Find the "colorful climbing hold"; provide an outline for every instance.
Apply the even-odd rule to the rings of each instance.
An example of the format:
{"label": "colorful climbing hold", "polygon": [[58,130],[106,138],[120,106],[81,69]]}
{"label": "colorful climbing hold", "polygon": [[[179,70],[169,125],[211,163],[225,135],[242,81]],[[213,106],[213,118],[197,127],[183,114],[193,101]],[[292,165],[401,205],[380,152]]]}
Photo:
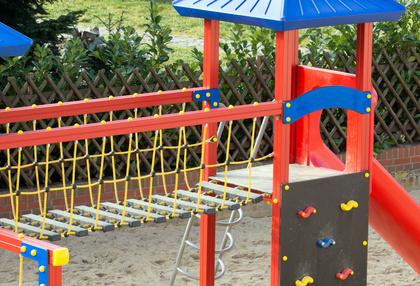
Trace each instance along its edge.
{"label": "colorful climbing hold", "polygon": [[350,211],[354,208],[358,208],[359,205],[357,201],[351,200],[350,200],[346,203],[341,203],[340,206],[341,210],[346,212]]}
{"label": "colorful climbing hold", "polygon": [[303,210],[298,211],[298,213],[297,213],[300,218],[305,219],[310,217],[311,215],[316,214],[317,211],[316,208],[310,206],[308,207],[307,207]]}
{"label": "colorful climbing hold", "polygon": [[327,238],[317,240],[316,244],[317,244],[318,247],[326,249],[327,248],[334,246],[336,243],[334,239],[330,238],[327,237]]}
{"label": "colorful climbing hold", "polygon": [[350,275],[351,276],[354,275],[354,271],[350,268],[346,268],[340,272],[336,274],[336,278],[339,280],[344,281],[348,279]]}
{"label": "colorful climbing hold", "polygon": [[296,280],[295,282],[295,286],[307,286],[309,284],[313,284],[314,282],[314,278],[310,276],[305,276],[300,280]]}

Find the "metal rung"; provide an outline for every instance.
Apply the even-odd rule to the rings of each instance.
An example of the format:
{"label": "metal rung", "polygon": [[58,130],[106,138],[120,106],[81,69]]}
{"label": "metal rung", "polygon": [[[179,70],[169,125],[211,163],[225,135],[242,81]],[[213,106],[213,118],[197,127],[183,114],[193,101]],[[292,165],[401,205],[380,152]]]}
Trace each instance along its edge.
{"label": "metal rung", "polygon": [[[197,204],[190,202],[184,201],[180,199],[177,199],[175,203],[179,206],[189,207],[195,209],[197,206]],[[172,198],[164,196],[158,195],[154,195],[153,198],[164,202],[173,204],[173,203],[175,200]],[[216,211],[216,209],[205,205],[202,205],[202,204],[198,207],[206,214],[214,214]]]}
{"label": "metal rung", "polygon": [[[76,209],[81,211],[84,212],[96,215],[96,213],[101,216],[105,217],[109,219],[113,219],[118,221],[122,221],[123,217],[121,215],[107,212],[108,211],[98,210],[98,211],[94,208],[86,206],[77,206]],[[136,227],[141,225],[141,221],[125,216],[123,221],[127,222],[130,227]]]}
{"label": "metal rung", "polygon": [[[126,212],[129,214],[133,215],[137,215],[147,218],[149,212],[141,210],[132,208],[128,206],[126,208]],[[150,213],[149,216],[150,217],[157,223],[166,222],[166,216],[158,215],[154,213]],[[122,206],[118,204],[107,202],[106,203],[102,203],[102,205],[106,207],[113,208],[121,212],[124,210],[124,206]]]}
{"label": "metal rung", "polygon": [[[96,221],[95,219],[90,218],[79,215],[73,214],[73,220],[86,224],[90,224],[93,226],[95,225]],[[106,222],[99,220],[98,221],[98,226],[102,227],[103,232],[111,231],[115,229],[115,226]],[[69,219],[70,219],[70,213],[64,211],[58,210],[50,210],[49,213]]]}
{"label": "metal rung", "polygon": [[[219,195],[223,195],[224,191],[224,186],[212,183],[202,181],[202,187],[209,190],[213,191]],[[236,196],[242,199],[242,200],[246,200],[248,197],[248,192],[237,189],[232,188],[227,186],[226,191],[227,194],[232,196]],[[252,202],[253,203],[257,203],[263,200],[263,195],[251,192],[250,194],[249,192],[249,198]]]}
{"label": "metal rung", "polygon": [[[45,218],[45,223],[54,227],[55,227],[66,230],[68,229],[70,225],[66,223],[61,222],[47,218]],[[74,231],[76,236],[79,237],[83,237],[88,235],[88,230],[77,226],[71,226],[71,230]],[[41,223],[43,222],[43,217],[38,215],[31,214],[23,215],[23,217],[33,221],[35,221]]]}
{"label": "metal rung", "polygon": [[[45,236],[51,241],[57,241],[61,239],[61,235],[57,233],[47,230],[42,231],[42,229],[40,228],[25,224],[18,222],[18,229],[20,229],[28,233],[36,233],[36,234]],[[7,219],[5,218],[1,218],[0,220],[0,224],[15,227],[16,224],[14,220]]]}
{"label": "metal rung", "polygon": [[[162,211],[166,212],[171,213],[173,212],[173,208],[166,206],[158,205],[160,204],[151,203],[150,205],[152,208],[153,209],[157,211]],[[127,202],[128,202],[130,206],[138,205],[144,207],[148,207],[148,202],[147,202],[140,200],[132,199],[128,199]],[[191,216],[191,212],[183,210],[183,209],[176,208],[175,211],[175,213],[179,214],[179,217],[182,218],[190,218]]]}
{"label": "metal rung", "polygon": [[[219,205],[222,205],[223,201],[223,199],[221,199],[206,195],[200,195],[200,200],[205,201],[203,202],[215,203]],[[176,192],[180,195],[189,197],[194,199],[197,200],[199,196],[198,197],[198,193],[191,192],[189,191],[179,190]],[[227,200],[225,200],[224,203],[228,208],[230,210],[235,210],[240,208],[240,204]]]}

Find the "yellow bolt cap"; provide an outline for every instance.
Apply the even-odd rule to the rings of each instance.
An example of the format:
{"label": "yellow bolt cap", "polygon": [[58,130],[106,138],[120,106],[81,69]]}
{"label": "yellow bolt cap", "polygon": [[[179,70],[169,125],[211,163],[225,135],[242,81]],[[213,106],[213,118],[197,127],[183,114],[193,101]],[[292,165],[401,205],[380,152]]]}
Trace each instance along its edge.
{"label": "yellow bolt cap", "polygon": [[130,122],[134,119],[132,117],[128,117],[127,121],[128,120]]}
{"label": "yellow bolt cap", "polygon": [[254,106],[258,106],[259,104],[259,102],[254,102],[253,104]]}
{"label": "yellow bolt cap", "polygon": [[287,256],[283,256],[282,259],[285,263],[288,259],[288,257]]}
{"label": "yellow bolt cap", "polygon": [[32,249],[30,253],[31,255],[32,256],[36,256],[37,254],[37,252],[34,248],[33,251]]}
{"label": "yellow bolt cap", "polygon": [[207,99],[208,98],[211,96],[210,92],[207,92],[206,95]]}
{"label": "yellow bolt cap", "polygon": [[21,246],[20,250],[22,254],[23,253],[26,252],[27,249],[26,246]]}
{"label": "yellow bolt cap", "polygon": [[285,189],[286,191],[290,189],[290,186],[289,185],[285,185],[284,187],[284,191]]}
{"label": "yellow bolt cap", "polygon": [[204,107],[204,112],[209,112],[210,110],[207,106],[205,109]]}
{"label": "yellow bolt cap", "polygon": [[373,97],[372,96],[371,94],[367,94],[367,98],[369,99]]}
{"label": "yellow bolt cap", "polygon": [[61,248],[53,250],[52,255],[52,265],[55,266],[63,266],[68,264],[69,260],[69,252],[68,248]]}
{"label": "yellow bolt cap", "polygon": [[114,96],[109,96],[108,98],[109,100],[113,100],[114,98]]}
{"label": "yellow bolt cap", "polygon": [[286,117],[286,122],[291,122],[291,118],[290,117]]}
{"label": "yellow bolt cap", "polygon": [[78,128],[80,126],[77,122],[75,125],[74,123],[74,127]]}
{"label": "yellow bolt cap", "polygon": [[201,97],[199,96],[201,95],[197,94],[195,95],[196,99],[199,99]]}
{"label": "yellow bolt cap", "polygon": [[366,178],[370,177],[370,173],[369,172],[365,172],[365,175],[364,173],[365,178]]}
{"label": "yellow bolt cap", "polygon": [[291,107],[291,103],[287,102],[289,103],[286,103],[286,107],[289,108]]}
{"label": "yellow bolt cap", "polygon": [[35,108],[38,106],[36,104],[31,104],[33,105],[30,107]]}
{"label": "yellow bolt cap", "polygon": [[218,106],[218,102],[214,102],[213,105],[215,107],[217,107]]}
{"label": "yellow bolt cap", "polygon": [[372,110],[370,109],[372,108],[368,107],[366,108],[366,112],[370,112]]}
{"label": "yellow bolt cap", "polygon": [[233,109],[235,107],[233,105],[229,105],[228,108],[229,109]]}
{"label": "yellow bolt cap", "polygon": [[18,133],[20,135],[24,133],[22,130],[19,130]]}
{"label": "yellow bolt cap", "polygon": [[19,239],[23,239],[24,238],[24,234],[23,233],[19,233],[18,236]]}
{"label": "yellow bolt cap", "polygon": [[58,106],[62,106],[63,104],[62,100],[61,102],[60,100],[57,104]]}
{"label": "yellow bolt cap", "polygon": [[7,112],[11,110],[11,108],[10,107],[6,107],[5,110],[6,112],[7,110]]}
{"label": "yellow bolt cap", "polygon": [[362,242],[363,247],[364,246],[367,246],[368,244],[368,242],[366,240]]}
{"label": "yellow bolt cap", "polygon": [[45,272],[45,266],[40,266],[39,268],[39,272],[41,272],[41,273]]}
{"label": "yellow bolt cap", "polygon": [[158,114],[154,114],[154,118],[159,118],[159,115]]}

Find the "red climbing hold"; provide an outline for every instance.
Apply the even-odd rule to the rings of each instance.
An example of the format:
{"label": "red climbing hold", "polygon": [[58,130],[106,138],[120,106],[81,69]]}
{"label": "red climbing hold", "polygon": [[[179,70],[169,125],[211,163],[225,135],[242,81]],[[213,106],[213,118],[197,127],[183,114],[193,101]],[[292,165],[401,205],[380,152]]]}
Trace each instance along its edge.
{"label": "red climbing hold", "polygon": [[301,218],[305,219],[310,217],[311,215],[316,213],[317,212],[315,208],[313,207],[306,207],[305,210],[301,210],[298,212],[298,216]]}
{"label": "red climbing hold", "polygon": [[343,281],[348,279],[348,277],[354,274],[354,271],[350,268],[345,268],[344,270],[336,274],[336,278]]}

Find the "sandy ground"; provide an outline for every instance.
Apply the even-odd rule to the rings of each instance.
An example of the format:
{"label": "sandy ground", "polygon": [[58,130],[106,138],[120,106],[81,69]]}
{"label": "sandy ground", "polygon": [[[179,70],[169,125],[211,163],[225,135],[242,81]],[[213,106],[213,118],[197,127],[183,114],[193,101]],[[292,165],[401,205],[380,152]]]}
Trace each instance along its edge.
{"label": "sandy ground", "polygon": [[[71,263],[64,268],[63,279],[64,285],[129,285],[154,286],[167,285],[173,266],[186,221],[173,221],[166,224],[150,224],[133,229],[125,229],[108,233],[95,233],[85,238],[70,238],[63,240],[58,244],[69,247],[71,253]],[[217,281],[217,285],[269,285],[270,239],[270,217],[262,217],[261,205],[253,209],[246,209],[248,215],[240,225],[236,226],[233,232],[237,239],[237,243],[235,247],[230,253],[226,254],[225,261],[228,268],[224,277]],[[368,285],[399,286],[420,286],[420,277],[371,229],[369,249]],[[0,286],[16,285],[18,262],[17,256],[1,251],[0,256]],[[25,260],[24,285],[35,285],[36,269],[34,263]],[[186,251],[183,262],[184,266],[193,271],[198,268],[198,255],[192,251]],[[197,285],[197,282],[189,280],[179,275],[175,285]],[[420,190],[410,192],[420,203]],[[197,225],[192,230],[192,237],[198,238]]]}

